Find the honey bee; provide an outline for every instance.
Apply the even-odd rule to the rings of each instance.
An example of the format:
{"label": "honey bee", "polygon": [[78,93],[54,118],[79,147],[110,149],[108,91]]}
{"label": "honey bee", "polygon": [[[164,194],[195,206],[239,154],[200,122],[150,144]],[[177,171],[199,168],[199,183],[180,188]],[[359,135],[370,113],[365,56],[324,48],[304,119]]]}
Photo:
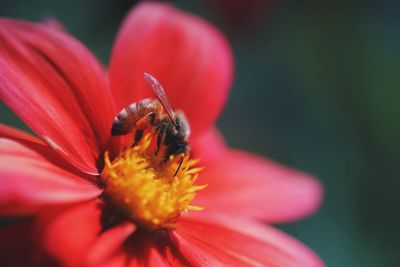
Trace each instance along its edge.
{"label": "honey bee", "polygon": [[157,146],[155,154],[158,153],[162,144],[166,146],[164,157],[164,161],[167,161],[171,155],[178,155],[182,153],[187,154],[190,150],[188,139],[190,132],[190,126],[183,112],[179,110],[174,111],[170,103],[162,86],[159,81],[148,73],[144,73],[144,78],[158,99],[151,99],[147,98],[135,103],[130,104],[128,107],[122,109],[114,119],[112,126],[111,132],[113,136],[127,134],[135,131],[134,140],[134,145],[139,142],[143,135],[144,131],[152,127],[157,137],[156,142]]}

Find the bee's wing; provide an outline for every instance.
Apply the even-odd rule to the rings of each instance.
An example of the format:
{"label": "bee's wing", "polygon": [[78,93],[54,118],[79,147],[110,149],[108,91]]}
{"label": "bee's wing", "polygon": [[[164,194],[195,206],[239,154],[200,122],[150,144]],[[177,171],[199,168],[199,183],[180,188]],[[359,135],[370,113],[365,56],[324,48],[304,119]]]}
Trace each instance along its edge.
{"label": "bee's wing", "polygon": [[157,98],[161,103],[170,118],[173,123],[175,123],[175,114],[168,98],[162,86],[158,80],[151,75],[147,73],[144,73],[144,79],[145,79],[147,83],[155,94]]}

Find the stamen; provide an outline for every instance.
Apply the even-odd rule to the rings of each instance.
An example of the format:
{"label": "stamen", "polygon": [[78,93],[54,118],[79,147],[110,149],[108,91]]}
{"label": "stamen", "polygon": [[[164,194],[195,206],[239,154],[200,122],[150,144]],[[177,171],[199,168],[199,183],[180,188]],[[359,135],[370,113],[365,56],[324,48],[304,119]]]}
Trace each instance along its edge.
{"label": "stamen", "polygon": [[154,154],[154,143],[150,134],[147,134],[140,140],[138,144],[127,150],[111,162],[107,151],[105,154],[105,167],[101,175],[102,180],[105,182],[105,198],[129,219],[150,231],[162,228],[172,228],[179,217],[181,212],[196,211],[200,211],[204,208],[190,204],[198,191],[204,189],[207,185],[194,185],[202,168],[194,167],[198,161],[190,159],[189,155],[182,154],[175,156],[173,155],[166,161],[161,157]]}

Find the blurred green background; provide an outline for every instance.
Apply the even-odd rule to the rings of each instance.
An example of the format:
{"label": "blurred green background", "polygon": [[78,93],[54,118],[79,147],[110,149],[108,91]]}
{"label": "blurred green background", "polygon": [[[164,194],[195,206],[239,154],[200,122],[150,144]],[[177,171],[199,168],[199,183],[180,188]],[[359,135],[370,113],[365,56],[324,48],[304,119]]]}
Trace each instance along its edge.
{"label": "blurred green background", "polygon": [[[228,104],[218,124],[230,145],[265,155],[287,165],[313,173],[321,179],[325,187],[325,201],[319,212],[306,220],[279,226],[311,247],[324,259],[328,266],[399,266],[400,236],[399,160],[400,114],[400,74],[400,2],[387,0],[381,1],[326,1],[222,0],[186,1],[172,1],[179,7],[203,17],[220,28],[228,38],[233,48],[236,68],[235,79]],[[63,23],[68,30],[98,55],[107,64],[113,40],[123,16],[135,1],[90,0],[86,1],[44,1],[0,0],[0,15],[40,21],[44,16],[53,16]],[[23,124],[1,103],[1,122],[24,128]]]}

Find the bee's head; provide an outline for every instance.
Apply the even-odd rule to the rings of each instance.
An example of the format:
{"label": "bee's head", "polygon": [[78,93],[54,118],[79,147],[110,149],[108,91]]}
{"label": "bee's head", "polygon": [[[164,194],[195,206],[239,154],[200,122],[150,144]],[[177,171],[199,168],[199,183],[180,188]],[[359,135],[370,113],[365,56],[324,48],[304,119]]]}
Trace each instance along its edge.
{"label": "bee's head", "polygon": [[177,131],[177,135],[181,137],[185,140],[187,139],[190,134],[190,127],[186,117],[182,111],[178,110],[177,110],[175,114],[174,126],[176,131]]}

